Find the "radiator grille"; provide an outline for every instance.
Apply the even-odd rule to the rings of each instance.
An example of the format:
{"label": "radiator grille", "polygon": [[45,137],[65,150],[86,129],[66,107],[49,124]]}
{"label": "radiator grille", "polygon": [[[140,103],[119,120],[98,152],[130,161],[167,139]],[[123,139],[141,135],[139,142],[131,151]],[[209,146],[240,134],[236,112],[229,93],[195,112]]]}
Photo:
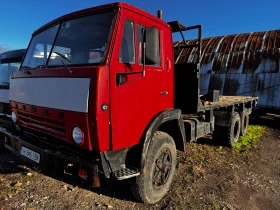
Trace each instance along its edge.
{"label": "radiator grille", "polygon": [[31,113],[25,113],[21,111],[18,111],[18,115],[19,119],[22,123],[31,125],[54,132],[66,135],[66,126],[65,122],[63,122],[52,119],[47,118],[43,116],[37,116]]}

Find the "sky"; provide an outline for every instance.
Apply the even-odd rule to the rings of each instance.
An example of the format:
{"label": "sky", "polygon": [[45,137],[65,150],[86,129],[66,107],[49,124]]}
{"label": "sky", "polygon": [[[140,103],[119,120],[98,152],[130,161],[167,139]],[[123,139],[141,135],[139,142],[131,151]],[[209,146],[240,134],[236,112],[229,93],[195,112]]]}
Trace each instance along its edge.
{"label": "sky", "polygon": [[[163,20],[168,21],[178,20],[185,25],[189,26],[201,24],[203,29],[202,36],[207,37],[240,33],[273,30],[280,29],[280,23],[279,25],[280,15],[279,8],[280,4],[280,0],[269,0],[265,1],[261,0],[194,0],[190,1],[186,0],[124,0],[122,1],[131,4],[155,15],[157,14],[157,10],[163,10]],[[113,0],[25,0],[0,0],[0,46],[4,45],[11,49],[18,49],[27,47],[33,32],[40,27],[54,19],[66,14],[82,9],[104,4],[117,2]],[[186,39],[195,38],[193,34],[185,33]]]}

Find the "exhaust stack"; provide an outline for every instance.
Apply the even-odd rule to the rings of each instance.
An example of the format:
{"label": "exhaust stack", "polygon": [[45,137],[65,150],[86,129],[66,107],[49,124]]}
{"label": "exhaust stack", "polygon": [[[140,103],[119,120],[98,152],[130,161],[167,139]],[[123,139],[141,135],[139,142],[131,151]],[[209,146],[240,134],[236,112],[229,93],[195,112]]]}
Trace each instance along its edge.
{"label": "exhaust stack", "polygon": [[160,19],[162,19],[162,10],[158,10],[157,18],[158,17]]}

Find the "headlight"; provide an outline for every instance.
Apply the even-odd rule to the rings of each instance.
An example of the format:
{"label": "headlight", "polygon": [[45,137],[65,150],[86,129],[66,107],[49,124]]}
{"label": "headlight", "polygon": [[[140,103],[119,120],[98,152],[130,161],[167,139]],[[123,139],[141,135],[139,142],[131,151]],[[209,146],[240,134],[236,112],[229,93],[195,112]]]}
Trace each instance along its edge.
{"label": "headlight", "polygon": [[13,110],[11,116],[14,123],[18,122],[17,121],[17,117],[14,111]]}
{"label": "headlight", "polygon": [[83,139],[83,134],[82,130],[78,127],[74,127],[73,131],[72,132],[72,137],[75,143],[77,144],[81,144]]}

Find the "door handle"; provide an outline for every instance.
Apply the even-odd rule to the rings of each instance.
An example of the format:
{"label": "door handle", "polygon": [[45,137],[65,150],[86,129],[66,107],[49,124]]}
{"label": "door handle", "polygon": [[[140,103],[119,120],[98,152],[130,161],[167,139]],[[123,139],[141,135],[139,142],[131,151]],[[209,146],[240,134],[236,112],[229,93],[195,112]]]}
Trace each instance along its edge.
{"label": "door handle", "polygon": [[164,91],[160,92],[160,95],[167,95],[169,93],[167,91]]}

